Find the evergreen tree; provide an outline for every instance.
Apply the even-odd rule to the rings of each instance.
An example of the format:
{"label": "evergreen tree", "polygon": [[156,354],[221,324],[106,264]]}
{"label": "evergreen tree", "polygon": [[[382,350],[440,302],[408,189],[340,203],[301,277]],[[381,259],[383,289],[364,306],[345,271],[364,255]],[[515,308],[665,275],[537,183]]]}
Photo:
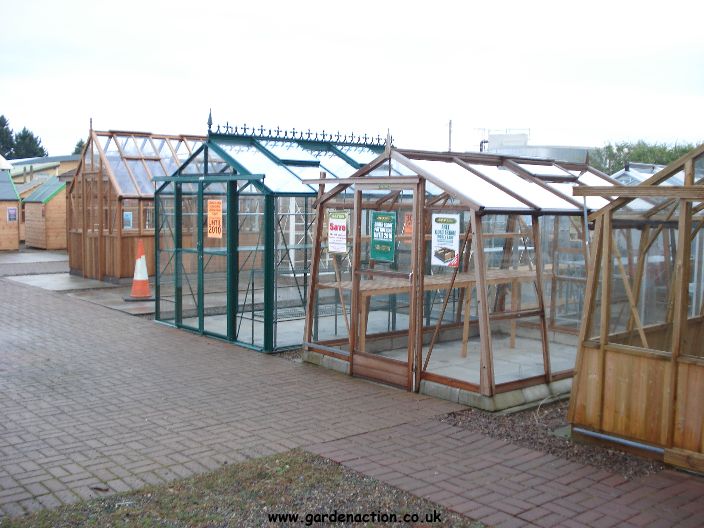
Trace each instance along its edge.
{"label": "evergreen tree", "polygon": [[13,159],[17,159],[39,157],[47,156],[47,152],[41,144],[41,140],[25,127],[19,133],[15,134],[14,142],[15,142]]}
{"label": "evergreen tree", "polygon": [[85,145],[85,143],[83,139],[79,139],[79,140],[76,144],[73,153],[73,155],[78,155],[82,154],[83,149]]}
{"label": "evergreen tree", "polygon": [[12,159],[15,144],[14,139],[13,132],[9,126],[9,122],[4,115],[0,115],[0,154],[7,159]]}

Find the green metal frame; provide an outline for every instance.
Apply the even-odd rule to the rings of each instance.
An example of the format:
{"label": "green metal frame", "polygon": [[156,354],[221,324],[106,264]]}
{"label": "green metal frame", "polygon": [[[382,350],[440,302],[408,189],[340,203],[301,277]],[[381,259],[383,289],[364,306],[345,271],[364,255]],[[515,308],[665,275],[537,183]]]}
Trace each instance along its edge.
{"label": "green metal frame", "polygon": [[[320,162],[289,160],[282,160],[260,142],[271,138],[238,136],[209,133],[207,141],[193,153],[172,175],[153,178],[159,184],[155,196],[155,215],[158,220],[160,213],[159,194],[171,182],[174,186],[174,221],[173,230],[175,271],[174,276],[175,305],[174,326],[234,342],[242,346],[265,352],[271,352],[277,349],[276,322],[276,310],[277,274],[276,249],[278,214],[277,198],[304,198],[304,230],[308,231],[307,216],[309,209],[308,199],[315,199],[316,193],[311,186],[309,193],[275,192],[266,186],[265,175],[251,173],[220,146],[217,142],[251,145],[273,162],[284,168],[297,179],[302,180],[290,167],[295,166],[320,166]],[[259,197],[264,201],[263,220],[263,277],[264,281],[263,302],[264,333],[262,346],[237,340],[237,327],[240,263],[239,238],[239,198],[250,194],[237,189],[238,181],[248,181],[252,191],[250,196]],[[226,270],[226,310],[227,316],[226,335],[212,333],[205,329],[205,274],[203,222],[204,212],[203,198],[206,194],[207,186],[212,183],[225,183],[227,206],[226,229]],[[183,323],[183,252],[197,253],[197,328]],[[183,199],[182,184],[197,184],[195,195],[198,201],[196,211],[198,229],[196,247],[184,249],[182,229]],[[330,151],[353,167],[358,168],[363,165],[338,148],[348,143],[290,138],[304,148],[322,151]],[[234,174],[209,173],[209,156],[211,152],[222,160],[233,169]],[[196,160],[203,155],[203,174],[183,173],[187,166]],[[161,320],[160,287],[161,279],[158,274],[156,287],[156,318]],[[162,227],[160,223],[155,237],[157,274],[161,273],[159,258],[159,233]],[[350,146],[364,146],[374,151],[382,151],[383,147],[349,143]],[[308,253],[304,248],[304,263],[308,258]],[[308,285],[304,274],[304,288]]]}

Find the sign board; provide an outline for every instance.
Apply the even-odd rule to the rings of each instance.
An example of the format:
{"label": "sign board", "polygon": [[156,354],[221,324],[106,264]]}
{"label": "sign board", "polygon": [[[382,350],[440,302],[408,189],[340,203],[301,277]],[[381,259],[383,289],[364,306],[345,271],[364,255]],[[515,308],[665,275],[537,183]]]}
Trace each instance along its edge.
{"label": "sign board", "polygon": [[123,229],[132,229],[133,227],[133,213],[130,211],[123,211]]}
{"label": "sign board", "polygon": [[442,214],[436,213],[432,215],[431,229],[432,237],[432,244],[431,265],[449,267],[457,267],[459,262],[460,214]]}
{"label": "sign board", "polygon": [[222,216],[222,199],[209,199],[207,202],[207,238],[216,238],[221,239],[223,231]]}
{"label": "sign board", "polygon": [[402,231],[402,235],[413,235],[413,214],[407,211],[404,215],[404,221]]}
{"label": "sign board", "polygon": [[373,211],[371,214],[371,241],[370,256],[372,260],[387,262],[394,262],[395,256],[396,212],[383,212]]}
{"label": "sign board", "polygon": [[8,223],[12,223],[17,222],[18,216],[18,208],[16,207],[8,207],[6,211],[7,211],[7,221]]}
{"label": "sign board", "polygon": [[328,253],[347,253],[347,241],[348,211],[330,211],[328,215]]}

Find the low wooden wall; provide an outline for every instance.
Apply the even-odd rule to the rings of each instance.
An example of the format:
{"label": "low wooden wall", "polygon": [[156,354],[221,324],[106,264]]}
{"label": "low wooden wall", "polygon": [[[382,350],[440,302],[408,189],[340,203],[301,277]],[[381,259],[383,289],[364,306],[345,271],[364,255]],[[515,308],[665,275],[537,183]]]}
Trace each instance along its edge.
{"label": "low wooden wall", "polygon": [[[596,344],[585,343],[580,352],[572,397],[573,401],[570,420],[575,426],[663,448],[665,461],[698,470],[704,470],[704,361],[701,341],[695,341],[702,333],[703,319],[699,317],[689,320],[683,355],[673,361],[671,353],[645,349],[621,344],[607,344],[603,350]],[[669,333],[665,324],[650,330],[648,337],[658,338],[658,332]]]}

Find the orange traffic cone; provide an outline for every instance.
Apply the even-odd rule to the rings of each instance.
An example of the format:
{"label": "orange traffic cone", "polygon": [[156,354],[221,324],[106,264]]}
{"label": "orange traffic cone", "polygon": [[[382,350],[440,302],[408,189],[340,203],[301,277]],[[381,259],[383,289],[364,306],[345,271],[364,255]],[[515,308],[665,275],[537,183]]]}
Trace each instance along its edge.
{"label": "orange traffic cone", "polygon": [[134,301],[155,300],[152,296],[149,284],[143,240],[139,239],[137,243],[137,253],[131,292],[129,297],[124,299],[128,301]]}

